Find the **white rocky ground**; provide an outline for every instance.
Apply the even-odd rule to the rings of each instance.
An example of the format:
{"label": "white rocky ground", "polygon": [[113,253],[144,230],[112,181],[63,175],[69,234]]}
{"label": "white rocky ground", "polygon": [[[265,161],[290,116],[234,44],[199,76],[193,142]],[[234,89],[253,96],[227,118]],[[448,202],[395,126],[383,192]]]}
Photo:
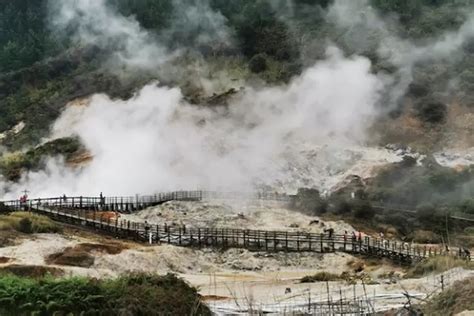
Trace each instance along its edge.
{"label": "white rocky ground", "polygon": [[[271,230],[295,230],[309,232],[320,233],[326,228],[332,227],[336,233],[343,233],[346,229],[349,233],[354,230],[352,226],[342,221],[322,221],[316,216],[309,216],[291,210],[282,205],[277,205],[271,202],[253,202],[223,201],[215,200],[213,201],[192,202],[174,201],[170,201],[158,206],[149,208],[131,215],[122,215],[122,218],[133,221],[147,221],[154,224],[170,223],[183,224],[190,227],[209,227],[232,228],[260,229]],[[314,220],[321,221],[317,224],[310,224]]]}
{"label": "white rocky ground", "polygon": [[454,168],[472,165],[474,165],[474,147],[460,150],[447,150],[434,154],[434,157],[439,164],[447,167]]}

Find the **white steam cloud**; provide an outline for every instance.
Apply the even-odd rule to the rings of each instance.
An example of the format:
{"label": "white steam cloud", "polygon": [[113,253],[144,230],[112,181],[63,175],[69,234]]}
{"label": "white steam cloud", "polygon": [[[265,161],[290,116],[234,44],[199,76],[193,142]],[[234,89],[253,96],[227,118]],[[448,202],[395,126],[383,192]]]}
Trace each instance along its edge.
{"label": "white steam cloud", "polygon": [[305,143],[314,146],[329,144],[335,147],[343,148],[365,141],[366,131],[376,116],[376,105],[383,87],[383,81],[370,72],[370,62],[363,57],[344,58],[337,49],[329,49],[327,60],[319,62],[307,70],[287,86],[255,90],[249,87],[227,108],[212,109],[193,106],[184,102],[179,89],[156,86],[152,84],[145,87],[132,99],[125,101],[114,101],[103,95],[93,96],[88,107],[73,106],[66,109],[53,128],[54,136],[77,135],[95,157],[89,164],[80,169],[72,170],[59,161],[50,161],[45,171],[26,174],[18,185],[11,188],[13,192],[26,187],[37,196],[68,194],[96,194],[101,191],[111,194],[131,194],[176,189],[209,188],[223,190],[251,190],[255,184],[267,183],[271,184],[288,178],[288,171],[281,167],[287,163],[288,154],[297,153]]}
{"label": "white steam cloud", "polygon": [[156,67],[166,62],[169,58],[169,54],[163,46],[157,45],[155,40],[151,34],[145,30],[141,28],[140,24],[132,17],[124,17],[106,4],[106,0],[79,0],[77,1],[50,1],[49,5],[51,13],[51,25],[53,29],[62,31],[64,36],[69,36],[68,31],[72,32],[72,35],[75,41],[84,45],[94,45],[104,49],[114,47],[114,52],[108,66],[124,65],[139,70],[145,70],[150,67]]}
{"label": "white steam cloud", "polygon": [[[173,1],[173,11],[170,25],[158,34],[153,33],[143,28],[133,16],[126,17],[122,15],[113,7],[107,4],[107,0],[85,0],[61,1],[49,0],[50,16],[50,27],[61,36],[72,37],[73,41],[82,45],[93,45],[105,50],[113,51],[110,59],[106,63],[109,69],[116,73],[123,73],[127,71],[150,72],[162,72],[164,77],[178,74],[176,70],[160,68],[174,58],[183,54],[182,49],[185,45],[194,46],[205,45],[220,48],[233,46],[232,30],[227,26],[227,19],[219,12],[213,11],[207,0],[199,0]],[[179,38],[184,42],[170,50],[168,44],[173,43],[175,38]]]}
{"label": "white steam cloud", "polygon": [[[411,81],[413,64],[426,56],[433,58],[449,58],[474,31],[471,18],[458,31],[420,46],[390,34],[388,25],[362,0],[348,1],[336,0],[328,14],[343,27],[352,30],[346,35],[363,46],[374,43],[359,33],[364,29],[379,29],[380,40],[376,41],[379,54],[388,58],[398,67],[397,80],[373,73],[370,61],[361,56],[345,57],[334,47],[328,49],[326,59],[311,66],[286,86],[257,89],[248,86],[225,107],[199,107],[188,104],[179,89],[149,84],[129,100],[112,100],[106,95],[92,95],[89,106],[69,106],[53,126],[52,137],[77,135],[93,156],[93,161],[79,168],[70,168],[62,160],[50,159],[44,171],[25,173],[18,184],[0,183],[0,192],[9,197],[16,197],[21,190],[28,187],[33,196],[76,195],[96,194],[102,191],[109,195],[148,193],[177,189],[251,190],[262,184],[280,188],[286,191],[302,186],[314,186],[325,190],[338,183],[326,180],[331,177],[345,175],[344,171],[354,167],[353,161],[364,159],[363,154],[346,151],[367,141],[367,131],[379,114],[379,104],[389,84],[393,102],[403,94]],[[110,62],[139,70],[159,67],[168,61],[171,55],[163,45],[158,45],[155,36],[142,29],[134,18],[122,16],[106,5],[105,0],[52,1],[54,28],[70,29],[79,42],[106,48],[112,47],[116,49]],[[189,12],[177,3],[175,13],[182,18],[173,19],[172,28],[160,35],[165,38],[180,29],[185,32],[198,30],[190,45],[227,45],[233,41],[231,31],[225,27],[225,17],[212,11],[207,1],[189,1]],[[305,179],[293,179],[294,174],[305,174]],[[371,159],[381,152],[367,151]],[[361,18],[355,18],[355,12],[361,12]]]}
{"label": "white steam cloud", "polygon": [[213,10],[210,5],[208,0],[182,0],[173,2],[174,9],[174,13],[171,20],[171,24],[167,29],[162,32],[161,36],[165,38],[168,42],[172,42],[174,37],[178,37],[186,42],[181,44],[189,46],[211,46],[217,48],[231,47],[234,41],[233,36],[233,30],[227,26],[227,19],[219,12]]}

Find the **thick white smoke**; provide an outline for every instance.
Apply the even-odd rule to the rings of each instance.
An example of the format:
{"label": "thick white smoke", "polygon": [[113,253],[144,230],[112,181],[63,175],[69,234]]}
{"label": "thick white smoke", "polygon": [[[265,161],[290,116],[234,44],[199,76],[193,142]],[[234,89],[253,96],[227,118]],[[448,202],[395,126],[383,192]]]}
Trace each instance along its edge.
{"label": "thick white smoke", "polygon": [[120,65],[139,70],[145,70],[149,68],[154,68],[165,62],[171,57],[163,46],[157,44],[152,35],[141,27],[139,23],[132,17],[124,17],[107,5],[106,0],[79,0],[77,1],[49,1],[50,15],[50,22],[53,29],[62,32],[64,36],[73,36],[73,40],[82,45],[94,45],[103,48],[115,48],[114,53],[109,61],[109,66],[114,67]]}
{"label": "thick white smoke", "polygon": [[344,58],[337,49],[329,49],[327,60],[319,62],[307,70],[287,86],[256,90],[248,88],[226,108],[209,108],[193,106],[184,102],[179,89],[163,87],[151,84],[143,88],[135,97],[126,101],[112,100],[104,95],[93,96],[89,106],[75,106],[67,108],[53,128],[54,136],[77,135],[95,158],[80,170],[71,170],[59,161],[50,161],[46,170],[25,175],[15,190],[26,187],[37,196],[65,194],[96,194],[101,191],[111,194],[133,194],[175,189],[209,188],[223,190],[251,190],[256,183],[273,183],[288,177],[287,171],[281,168],[287,161],[289,153],[297,153],[306,144],[317,146],[328,144],[337,148],[343,148],[365,141],[367,129],[376,116],[376,107],[384,82],[370,72],[370,62],[363,57]]}
{"label": "thick white smoke", "polygon": [[173,2],[174,12],[171,21],[171,25],[160,34],[162,38],[169,42],[173,42],[176,37],[180,38],[184,42],[179,44],[189,46],[210,46],[218,48],[231,47],[234,41],[233,36],[233,30],[227,26],[227,19],[219,12],[212,9],[208,0],[182,0]]}
{"label": "thick white smoke", "polygon": [[[170,25],[158,34],[150,32],[142,27],[133,16],[123,16],[114,8],[107,4],[107,0],[85,0],[61,1],[49,0],[50,24],[53,31],[64,37],[72,38],[73,42],[80,45],[93,45],[113,52],[105,65],[115,73],[124,74],[128,71],[151,72],[169,76],[178,75],[176,70],[161,67],[168,62],[182,54],[181,46],[185,44],[192,46],[206,45],[216,47],[230,47],[233,43],[233,37],[232,30],[228,27],[226,18],[219,12],[213,11],[207,0],[197,0],[173,1],[173,12]],[[181,43],[171,51],[167,45],[174,42],[177,36],[187,43]]]}
{"label": "thick white smoke", "polygon": [[[266,184],[286,190],[293,190],[299,186],[314,186],[326,190],[338,182],[327,179],[337,176],[339,181],[348,169],[358,173],[365,171],[354,167],[354,162],[372,158],[372,165],[392,158],[379,152],[367,150],[350,151],[356,146],[364,143],[368,138],[367,131],[380,112],[377,106],[388,85],[397,82],[396,86],[390,86],[393,99],[403,94],[410,81],[413,64],[425,56],[444,58],[456,52],[473,30],[470,19],[458,32],[447,34],[442,38],[420,46],[398,38],[388,31],[389,27],[369,8],[365,0],[349,1],[335,1],[328,14],[342,26],[353,30],[348,34],[364,46],[370,44],[365,37],[358,37],[361,29],[378,29],[382,39],[376,41],[380,55],[386,56],[399,68],[397,81],[382,75],[374,74],[369,60],[359,56],[345,57],[334,47],[328,49],[326,59],[318,62],[304,71],[302,75],[285,86],[256,89],[248,86],[225,107],[198,107],[186,103],[179,89],[149,84],[129,100],[112,100],[104,94],[91,97],[89,106],[72,106],[67,108],[52,128],[52,138],[77,135],[94,157],[90,163],[80,168],[72,169],[59,159],[49,160],[44,171],[26,173],[18,184],[4,184],[3,192],[13,197],[26,187],[35,196],[47,196],[63,194],[95,194],[102,191],[110,195],[145,193],[177,189],[251,190],[256,185]],[[54,26],[60,28],[72,28],[77,39],[83,43],[109,47],[112,42],[118,49],[111,61],[135,69],[159,67],[168,60],[170,53],[132,18],[123,17],[107,6],[105,0],[54,1]],[[179,28],[203,29],[207,35],[194,37],[193,45],[210,44],[215,40],[226,45],[232,41],[232,36],[224,25],[226,21],[219,13],[211,12],[207,1],[196,1],[196,5],[188,12],[178,5],[174,13],[182,17],[176,19],[168,34]],[[360,18],[354,18],[354,12],[360,12]]]}

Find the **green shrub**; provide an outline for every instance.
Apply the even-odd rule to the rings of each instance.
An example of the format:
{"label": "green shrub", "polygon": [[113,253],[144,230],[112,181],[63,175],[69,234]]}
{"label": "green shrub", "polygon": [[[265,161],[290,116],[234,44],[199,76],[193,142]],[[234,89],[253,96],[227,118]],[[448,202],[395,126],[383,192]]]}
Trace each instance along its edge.
{"label": "green shrub", "polygon": [[8,215],[4,215],[0,216],[0,230],[6,230],[13,229],[25,233],[58,233],[62,231],[62,227],[58,224],[47,217],[42,215],[35,214],[28,212],[14,212]]}
{"label": "green shrub", "polygon": [[250,59],[249,64],[249,69],[254,73],[259,73],[265,71],[267,68],[267,63],[266,58],[264,54],[257,54]]}
{"label": "green shrub", "polygon": [[19,220],[18,225],[18,230],[23,233],[31,234],[33,232],[32,225],[32,221],[28,218],[23,218]]}
{"label": "green shrub", "polygon": [[144,274],[133,274],[116,279],[102,280],[79,278],[55,279],[50,277],[36,279],[24,278],[6,275],[0,277],[0,314],[8,316],[19,315],[155,315],[211,315],[208,307],[202,303],[196,289],[174,275],[159,276]]}

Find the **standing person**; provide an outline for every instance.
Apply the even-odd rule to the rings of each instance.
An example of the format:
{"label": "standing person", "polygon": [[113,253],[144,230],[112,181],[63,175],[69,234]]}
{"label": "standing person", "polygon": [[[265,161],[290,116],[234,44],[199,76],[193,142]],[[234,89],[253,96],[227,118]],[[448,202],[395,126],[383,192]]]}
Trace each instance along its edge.
{"label": "standing person", "polygon": [[331,238],[332,238],[334,233],[334,229],[333,228],[329,228],[328,231],[328,237]]}
{"label": "standing person", "polygon": [[100,192],[100,197],[99,195],[100,199],[100,206],[104,206],[105,204],[105,197],[104,197],[102,192]]}
{"label": "standing person", "polygon": [[465,257],[469,262],[471,258],[471,256],[470,251],[466,248],[464,248],[464,253]]}
{"label": "standing person", "polygon": [[144,222],[145,234],[146,238],[148,238],[150,244],[152,244],[152,236],[150,230],[150,226],[147,221]]}
{"label": "standing person", "polygon": [[346,229],[344,232],[343,239],[345,244],[347,241],[347,233],[348,233]]}
{"label": "standing person", "polygon": [[150,230],[150,226],[146,220],[144,223],[144,226],[145,230],[147,237]]}

